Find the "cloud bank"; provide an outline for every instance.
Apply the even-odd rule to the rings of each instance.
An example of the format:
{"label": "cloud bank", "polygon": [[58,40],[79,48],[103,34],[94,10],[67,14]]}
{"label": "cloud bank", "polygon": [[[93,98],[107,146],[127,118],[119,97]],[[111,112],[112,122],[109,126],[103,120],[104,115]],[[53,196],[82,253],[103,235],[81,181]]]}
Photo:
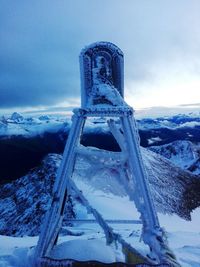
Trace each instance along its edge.
{"label": "cloud bank", "polygon": [[199,14],[200,2],[193,0],[159,1],[155,0],[149,1],[145,0],[139,1],[104,0],[98,1],[89,0],[29,1],[14,1],[0,0],[0,7],[0,108],[25,107],[30,107],[56,105],[69,102],[73,99],[80,97],[80,87],[78,55],[84,46],[94,42],[103,40],[113,42],[121,48],[125,56],[125,95],[131,105],[138,107],[142,106],[167,105],[194,103],[200,101],[200,36],[199,32],[200,18]]}

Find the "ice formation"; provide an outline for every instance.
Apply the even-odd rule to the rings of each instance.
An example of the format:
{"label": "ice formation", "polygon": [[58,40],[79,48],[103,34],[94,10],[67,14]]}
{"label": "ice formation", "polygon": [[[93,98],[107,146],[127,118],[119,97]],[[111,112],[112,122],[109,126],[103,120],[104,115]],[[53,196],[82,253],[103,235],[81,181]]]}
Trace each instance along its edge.
{"label": "ice formation", "polygon": [[[118,242],[124,248],[144,261],[155,263],[170,264],[173,266],[179,266],[173,254],[168,247],[163,230],[160,226],[159,222],[150,191],[149,187],[147,174],[143,162],[139,145],[139,138],[133,114],[133,109],[126,105],[123,99],[123,54],[120,49],[111,43],[103,42],[93,44],[82,51],[80,56],[82,92],[82,102],[81,108],[74,111],[71,128],[66,145],[62,161],[54,186],[52,204],[46,216],[35,253],[35,260],[39,267],[46,259],[45,257],[50,255],[57,242],[64,215],[64,211],[69,192],[74,192],[82,201],[88,212],[92,213],[98,223],[104,231],[107,245],[111,245]],[[131,200],[134,201],[136,208],[141,215],[141,219],[143,226],[141,239],[150,247],[150,255],[148,259],[142,255],[133,247],[126,242],[121,235],[115,233],[102,216],[97,209],[93,208],[91,204],[72,180],[77,155],[81,152],[80,140],[86,119],[100,116],[107,117],[110,130],[121,148],[120,157],[109,152],[105,152],[99,153],[99,158],[106,157],[108,161],[111,157],[111,163],[115,169],[117,164],[121,165],[120,179],[126,190]],[[95,151],[88,148],[84,153],[90,155]]]}

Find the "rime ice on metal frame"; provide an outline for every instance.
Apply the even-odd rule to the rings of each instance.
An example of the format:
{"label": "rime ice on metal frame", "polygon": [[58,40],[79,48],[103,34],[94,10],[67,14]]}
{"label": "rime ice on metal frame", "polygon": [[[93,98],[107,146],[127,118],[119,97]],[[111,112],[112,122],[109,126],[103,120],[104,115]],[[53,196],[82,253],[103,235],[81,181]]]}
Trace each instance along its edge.
{"label": "rime ice on metal frame", "polygon": [[[139,144],[139,139],[135,121],[133,115],[133,110],[127,105],[123,99],[124,92],[123,87],[123,53],[115,45],[108,42],[100,42],[91,45],[82,50],[80,57],[82,93],[82,108],[74,110],[74,114],[70,131],[63,155],[63,160],[59,169],[53,191],[53,196],[51,206],[46,216],[35,253],[35,259],[39,266],[44,266],[42,262],[47,262],[50,252],[57,242],[63,219],[67,196],[71,188],[73,189],[86,207],[94,216],[99,224],[103,229],[105,233],[107,244],[118,241],[122,244],[124,248],[127,246],[120,235],[113,234],[112,230],[102,217],[100,213],[92,207],[72,180],[77,155],[81,153],[88,155],[95,155],[95,151],[88,147],[84,149],[79,145],[85,122],[89,118],[99,116],[104,116],[109,120],[107,121],[111,132],[121,148],[121,152],[114,155],[107,151],[98,151],[98,155],[102,158],[106,156],[106,160],[111,159],[114,164],[111,168],[116,168],[115,161],[120,164],[121,176],[121,183],[124,185],[131,200],[135,201],[135,206],[141,214],[141,219],[143,224],[143,228],[141,237],[145,243],[149,245],[153,262],[170,263],[170,266],[179,266],[165,241],[164,233],[159,223],[149,187],[147,174],[144,167]],[[128,244],[128,250],[130,250],[130,245]],[[132,248],[135,254],[136,249]]]}
{"label": "rime ice on metal frame", "polygon": [[81,98],[82,108],[88,108],[92,106],[122,106],[124,103],[123,99],[124,93],[124,65],[123,54],[121,50],[112,43],[104,42],[99,42],[91,45],[82,50],[80,56],[81,90]]}

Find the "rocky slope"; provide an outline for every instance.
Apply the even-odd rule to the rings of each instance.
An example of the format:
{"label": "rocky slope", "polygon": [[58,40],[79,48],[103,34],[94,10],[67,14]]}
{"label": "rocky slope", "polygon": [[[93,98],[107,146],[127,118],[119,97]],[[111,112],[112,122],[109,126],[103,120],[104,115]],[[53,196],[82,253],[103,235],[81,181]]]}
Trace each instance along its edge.
{"label": "rocky slope", "polygon": [[[0,186],[0,234],[17,236],[28,235],[37,235],[40,230],[40,226],[46,211],[49,207],[53,184],[55,179],[56,172],[61,160],[61,156],[57,154],[49,154],[42,162],[40,166],[31,170],[28,174],[13,182]],[[160,212],[175,213],[184,218],[190,219],[190,211],[200,205],[200,198],[198,193],[200,189],[200,180],[194,175],[175,166],[168,160],[146,149],[142,149],[145,164],[149,174],[150,185],[157,210]],[[113,186],[117,173],[112,170],[106,170],[104,176],[101,168],[96,168],[95,175],[93,165],[89,158],[81,158],[81,164],[77,165],[75,172],[83,177],[83,182],[91,182],[91,185],[95,191],[98,184],[98,190],[107,190],[108,194],[113,191]],[[67,210],[67,217],[74,217],[72,200],[70,201]],[[124,194],[117,185],[114,194]],[[91,181],[87,173],[94,174],[94,179]],[[101,175],[101,183],[94,180]],[[110,176],[108,180],[108,171]]]}
{"label": "rocky slope", "polygon": [[170,160],[173,163],[183,169],[188,170],[198,175],[200,174],[200,144],[196,143],[196,144],[186,140],[179,140],[171,143],[159,146],[151,146],[150,149],[155,152]]}
{"label": "rocky slope", "polygon": [[[40,166],[31,170],[28,174],[14,181],[15,182],[8,183],[0,187],[0,230],[0,234],[16,236],[29,235],[37,235],[39,231],[41,223],[44,217],[45,212],[47,211],[50,205],[51,195],[55,178],[56,172],[61,160],[61,156],[57,154],[50,154],[46,157],[45,157]],[[73,212],[71,212],[71,207],[69,207],[67,216],[73,216]]]}
{"label": "rocky slope", "polygon": [[200,198],[199,194],[200,188],[200,180],[198,176],[193,174],[188,171],[183,170],[165,158],[149,150],[143,148],[142,151],[145,165],[149,176],[150,184],[156,205],[158,211],[170,213],[175,213],[182,217],[186,219],[190,219],[190,212],[197,207],[200,206]]}

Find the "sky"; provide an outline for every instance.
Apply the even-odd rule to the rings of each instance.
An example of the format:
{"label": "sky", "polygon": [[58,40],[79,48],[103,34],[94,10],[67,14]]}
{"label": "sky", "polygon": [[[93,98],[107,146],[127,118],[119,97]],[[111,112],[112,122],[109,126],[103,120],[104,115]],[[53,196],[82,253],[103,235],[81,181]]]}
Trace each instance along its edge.
{"label": "sky", "polygon": [[155,106],[193,105],[200,105],[200,0],[170,0],[164,1],[156,0],[54,0],[0,0],[0,109],[35,109],[44,107],[77,106],[80,102],[80,88],[79,55],[82,48],[96,41],[110,41],[120,47],[124,54],[125,66],[125,98],[130,105],[137,109]]}

